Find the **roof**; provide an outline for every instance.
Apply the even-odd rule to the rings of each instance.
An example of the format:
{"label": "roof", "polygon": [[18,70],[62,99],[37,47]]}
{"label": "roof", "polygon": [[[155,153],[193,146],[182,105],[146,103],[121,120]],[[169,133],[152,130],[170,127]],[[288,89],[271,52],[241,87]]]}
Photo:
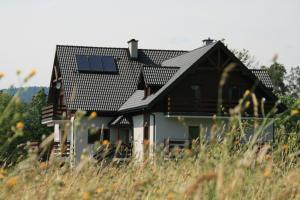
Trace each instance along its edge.
{"label": "roof", "polygon": [[149,66],[144,66],[142,70],[143,76],[144,76],[144,80],[146,85],[162,85],[166,84],[173,75],[177,72],[179,68],[177,67],[167,67]]}
{"label": "roof", "polygon": [[[65,94],[66,107],[70,110],[76,110],[117,112],[119,111],[123,113],[130,110],[134,110],[146,107],[153,104],[161,95],[169,90],[175,82],[179,81],[189,69],[213,48],[218,44],[223,44],[217,41],[191,51],[163,50],[139,49],[138,54],[138,59],[134,60],[130,59],[128,48],[87,47],[75,46],[57,46],[56,53],[56,58],[61,74],[63,87]],[[112,56],[116,64],[118,73],[114,74],[88,73],[79,73],[78,71],[75,56],[78,55]],[[144,80],[147,85],[157,85],[162,87],[157,92],[144,99],[144,90],[138,90],[138,81],[142,73]],[[251,70],[253,73],[245,69],[250,74],[252,78],[256,77],[264,84],[265,88],[272,88],[272,81],[265,70]],[[118,123],[123,118],[120,118],[114,123]]]}
{"label": "roof", "polygon": [[193,50],[185,53],[179,56],[166,60],[162,62],[162,66],[172,66],[183,67],[187,68],[193,64],[198,60],[204,55],[205,55],[207,51],[211,49],[214,45],[218,43],[219,42],[213,42],[209,44]]}
{"label": "roof", "polygon": [[[163,61],[182,54],[186,51],[170,50],[162,50],[140,49],[138,50],[138,60],[131,60],[127,48],[88,47],[74,46],[62,46],[58,45],[56,49],[56,57],[62,78],[63,87],[65,94],[66,107],[70,110],[103,111],[112,112],[116,112],[125,101],[134,93],[137,88],[137,82],[143,65],[160,65]],[[75,55],[88,55],[109,56],[113,56],[117,66],[118,73],[116,74],[79,73],[76,64]]]}
{"label": "roof", "polygon": [[210,44],[183,54],[179,56],[172,59],[167,60],[162,63],[162,65],[166,67],[169,66],[175,66],[180,67],[176,73],[171,77],[166,84],[155,93],[149,96],[145,99],[141,96],[142,91],[141,90],[137,90],[119,110],[119,111],[123,111],[145,107],[152,102],[172,84],[185,72],[204,55],[218,43],[219,42],[215,42]]}
{"label": "roof", "polygon": [[267,70],[265,69],[250,69],[253,74],[268,88],[271,89],[273,88],[273,85],[270,77]]}

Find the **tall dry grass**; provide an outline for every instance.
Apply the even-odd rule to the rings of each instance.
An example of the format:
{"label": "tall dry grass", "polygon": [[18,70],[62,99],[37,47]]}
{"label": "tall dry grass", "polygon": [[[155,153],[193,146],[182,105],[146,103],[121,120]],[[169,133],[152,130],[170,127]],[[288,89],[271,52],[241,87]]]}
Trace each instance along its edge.
{"label": "tall dry grass", "polygon": [[[100,165],[90,158],[83,155],[80,163],[75,167],[71,168],[69,164],[55,159],[51,162],[39,162],[37,153],[31,152],[28,157],[13,168],[0,168],[0,199],[126,199],[240,199],[300,199],[300,166],[299,139],[297,133],[290,134],[283,130],[277,130],[277,138],[291,134],[288,140],[277,140],[273,143],[261,145],[257,143],[257,139],[261,136],[267,126],[275,121],[264,120],[261,124],[255,123],[255,134],[249,142],[243,143],[245,125],[241,118],[241,111],[249,105],[245,97],[251,97],[256,110],[259,103],[251,91],[247,91],[236,107],[231,110],[230,128],[223,132],[221,140],[212,137],[207,140],[201,139],[193,144],[192,149],[186,149],[182,151],[174,151],[175,158],[166,160],[162,152],[158,150],[153,157],[149,157],[141,163],[134,161],[124,164],[118,164],[111,162],[105,165]],[[221,130],[217,119],[212,129],[212,133]],[[299,115],[300,105],[294,105],[297,111],[291,111],[290,116]],[[16,129],[22,129],[22,124],[18,124]]]}

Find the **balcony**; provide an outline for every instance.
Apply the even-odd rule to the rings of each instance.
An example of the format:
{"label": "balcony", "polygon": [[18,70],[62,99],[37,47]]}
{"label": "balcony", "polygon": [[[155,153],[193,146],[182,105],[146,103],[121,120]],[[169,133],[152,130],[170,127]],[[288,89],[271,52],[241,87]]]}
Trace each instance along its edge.
{"label": "balcony", "polygon": [[52,104],[50,105],[48,105],[42,108],[42,124],[50,124],[54,122],[52,121],[59,120],[63,120],[66,116],[66,106],[55,106]]}
{"label": "balcony", "polygon": [[[218,104],[217,100],[205,101],[193,98],[180,97],[176,97],[172,98],[169,97],[167,100],[167,112],[186,112],[205,113],[217,113],[218,111]],[[222,105],[227,112],[229,108],[231,108],[235,107],[238,103],[237,101],[235,102],[224,101],[223,100]]]}
{"label": "balcony", "polygon": [[[192,113],[205,115],[206,114],[217,114],[218,112],[218,101],[216,100],[201,100],[193,98],[179,97],[168,97],[167,100],[167,107],[166,112],[170,114],[171,113],[187,113],[192,114]],[[238,101],[233,101],[223,100],[222,103],[222,113],[229,113],[229,108],[234,108],[237,104],[238,106]],[[275,106],[269,101],[265,101],[263,107],[259,104],[258,107],[258,113],[261,117],[262,113],[262,108],[263,108],[265,113],[267,113]],[[243,112],[247,112],[246,116],[254,116],[253,109],[253,104],[251,101],[250,107]],[[258,100],[259,103],[261,100]]]}

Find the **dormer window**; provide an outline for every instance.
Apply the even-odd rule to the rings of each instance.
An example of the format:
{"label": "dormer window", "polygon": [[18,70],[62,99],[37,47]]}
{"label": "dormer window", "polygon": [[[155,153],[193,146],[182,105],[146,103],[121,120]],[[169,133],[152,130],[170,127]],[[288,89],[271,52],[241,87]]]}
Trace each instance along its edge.
{"label": "dormer window", "polygon": [[238,87],[237,86],[233,86],[229,88],[229,101],[234,102],[238,101],[240,97],[240,92]]}

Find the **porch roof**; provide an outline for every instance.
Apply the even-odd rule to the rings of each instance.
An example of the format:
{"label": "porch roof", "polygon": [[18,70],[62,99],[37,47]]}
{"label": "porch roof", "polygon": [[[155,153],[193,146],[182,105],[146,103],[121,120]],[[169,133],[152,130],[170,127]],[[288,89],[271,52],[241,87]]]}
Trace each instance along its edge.
{"label": "porch roof", "polygon": [[125,127],[132,126],[132,124],[131,119],[126,117],[122,115],[121,115],[117,117],[112,120],[109,124],[109,126],[114,127],[122,127],[127,126]]}

